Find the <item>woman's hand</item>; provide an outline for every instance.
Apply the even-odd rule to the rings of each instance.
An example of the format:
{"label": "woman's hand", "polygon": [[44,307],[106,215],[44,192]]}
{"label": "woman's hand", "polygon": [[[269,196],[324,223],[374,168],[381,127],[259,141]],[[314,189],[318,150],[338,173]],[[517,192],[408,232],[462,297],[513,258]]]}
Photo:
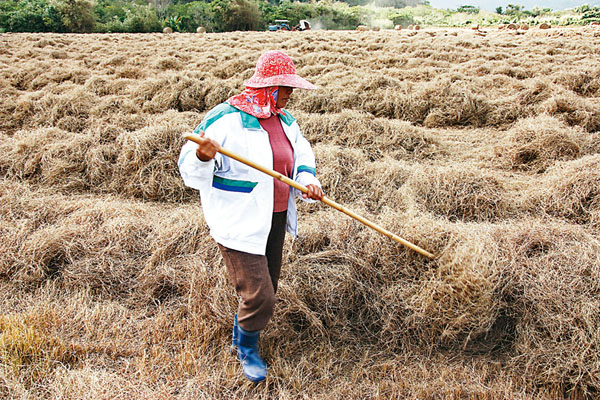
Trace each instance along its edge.
{"label": "woman's hand", "polygon": [[204,162],[208,161],[214,158],[216,153],[220,147],[218,143],[212,139],[204,137],[205,133],[204,131],[200,131],[200,135],[201,139],[197,149],[196,154],[197,158]]}
{"label": "woman's hand", "polygon": [[311,184],[310,184],[306,186],[309,192],[301,194],[303,195],[301,196],[305,199],[309,198],[315,200],[321,200],[323,196],[324,195],[322,190],[319,186]]}

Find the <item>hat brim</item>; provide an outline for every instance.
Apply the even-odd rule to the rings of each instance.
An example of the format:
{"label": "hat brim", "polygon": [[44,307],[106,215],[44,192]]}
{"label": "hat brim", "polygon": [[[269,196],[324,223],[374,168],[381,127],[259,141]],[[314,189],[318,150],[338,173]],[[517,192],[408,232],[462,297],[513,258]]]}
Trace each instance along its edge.
{"label": "hat brim", "polygon": [[317,87],[303,78],[295,74],[281,74],[270,77],[262,78],[254,75],[243,84],[247,87],[256,88],[260,88],[278,86],[284,86],[310,90],[317,89]]}

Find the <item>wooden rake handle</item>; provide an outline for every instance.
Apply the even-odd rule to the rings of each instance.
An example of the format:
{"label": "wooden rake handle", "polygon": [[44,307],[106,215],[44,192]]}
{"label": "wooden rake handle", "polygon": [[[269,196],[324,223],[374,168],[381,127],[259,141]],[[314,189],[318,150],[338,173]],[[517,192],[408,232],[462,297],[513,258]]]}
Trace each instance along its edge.
{"label": "wooden rake handle", "polygon": [[[377,224],[355,213],[347,208],[324,196],[320,201],[328,205],[390,238],[415,251],[429,258],[436,258],[433,254],[414,244],[398,236]],[[219,148],[218,152],[271,176],[304,193],[309,192],[306,187],[278,172],[255,163],[248,159],[223,148]],[[184,136],[185,139],[201,144],[204,139],[197,135],[189,134]]]}

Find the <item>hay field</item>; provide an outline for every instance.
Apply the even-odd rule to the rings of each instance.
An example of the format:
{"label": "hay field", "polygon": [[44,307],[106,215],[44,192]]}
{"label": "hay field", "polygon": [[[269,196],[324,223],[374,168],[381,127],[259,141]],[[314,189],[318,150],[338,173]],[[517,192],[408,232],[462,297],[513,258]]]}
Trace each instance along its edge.
{"label": "hay field", "polygon": [[[584,27],[517,32],[428,29],[419,31],[187,34],[102,35],[0,34],[0,397],[27,399],[542,399],[584,399],[600,397],[600,73],[600,28]],[[282,49],[292,56],[300,74],[320,86],[320,91],[295,92],[289,107],[316,151],[317,172],[329,197],[439,256],[432,262],[324,205],[300,205],[300,237],[287,240],[276,315],[262,336],[262,353],[271,366],[267,382],[256,386],[247,382],[228,346],[236,301],[218,251],[207,231],[197,193],[185,188],[176,167],[182,134],[190,132],[209,109],[241,90],[262,50]]]}

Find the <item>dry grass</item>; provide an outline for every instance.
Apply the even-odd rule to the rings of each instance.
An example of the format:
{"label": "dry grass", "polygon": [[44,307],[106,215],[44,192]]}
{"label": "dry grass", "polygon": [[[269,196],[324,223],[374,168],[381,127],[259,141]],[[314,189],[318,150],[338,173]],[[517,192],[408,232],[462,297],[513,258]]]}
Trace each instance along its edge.
{"label": "dry grass", "polygon": [[[349,32],[105,35],[0,34],[0,292],[0,397],[68,399],[220,399],[243,398],[282,399],[592,399],[600,394],[600,248],[599,81],[597,29],[587,27],[524,32],[489,31],[484,37],[467,30]],[[241,89],[262,50],[284,48],[294,59],[299,72],[323,89],[294,93],[290,107],[316,152],[319,176],[328,196],[439,256],[430,261],[323,205],[300,205],[300,237],[287,240],[277,311],[263,336],[262,350],[271,367],[266,384],[248,384],[227,347],[236,302],[215,244],[208,235],[197,193],[185,188],[175,167],[183,133],[191,131],[209,109]]]}

